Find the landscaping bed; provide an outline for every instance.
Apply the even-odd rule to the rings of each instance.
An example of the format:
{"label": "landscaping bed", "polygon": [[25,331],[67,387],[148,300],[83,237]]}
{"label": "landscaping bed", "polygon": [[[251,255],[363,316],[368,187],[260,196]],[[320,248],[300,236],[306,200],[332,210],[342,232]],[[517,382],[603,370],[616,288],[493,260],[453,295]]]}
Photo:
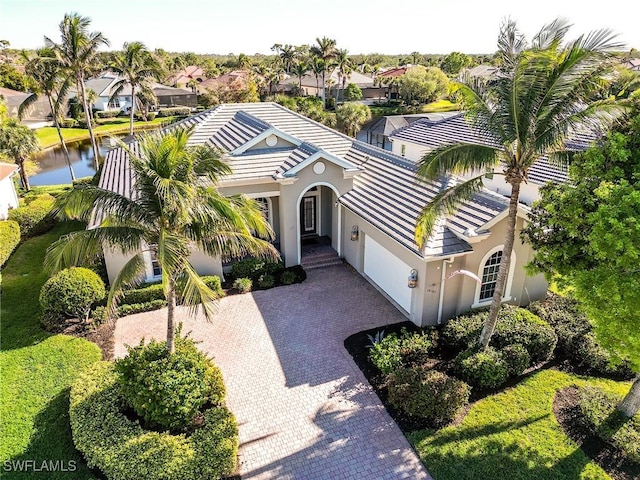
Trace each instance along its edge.
{"label": "landscaping bed", "polygon": [[622,450],[618,448],[610,442],[606,442],[594,433],[590,428],[580,406],[580,394],[578,388],[574,386],[570,386],[557,391],[553,403],[553,412],[558,422],[568,437],[578,444],[583,452],[607,472],[614,480],[631,480],[640,478],[640,464],[629,459]]}

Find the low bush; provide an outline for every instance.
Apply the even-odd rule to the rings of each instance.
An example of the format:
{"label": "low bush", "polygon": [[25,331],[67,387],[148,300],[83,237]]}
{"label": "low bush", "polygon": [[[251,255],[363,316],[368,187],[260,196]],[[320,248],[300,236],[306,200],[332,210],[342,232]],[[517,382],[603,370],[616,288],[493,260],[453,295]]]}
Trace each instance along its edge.
{"label": "low bush", "polygon": [[125,304],[117,306],[117,313],[118,317],[122,317],[139,313],[156,310],[163,308],[168,305],[166,299],[159,299],[141,303]]}
{"label": "low bush", "polygon": [[566,355],[569,353],[567,349],[568,345],[572,343],[575,337],[583,335],[592,331],[593,327],[584,313],[580,308],[579,303],[573,298],[554,295],[543,301],[535,301],[530,304],[528,309],[543,320],[550,324],[555,331],[558,338],[556,353],[560,355]]}
{"label": "low bush", "polygon": [[[535,315],[525,309],[503,305],[499,313],[497,324],[490,343],[498,349],[503,348],[508,345],[521,344],[527,351],[533,364],[548,360],[552,354],[556,344],[557,338],[552,327]],[[488,315],[488,311],[482,311],[461,316],[451,320],[442,328],[441,337],[444,344],[458,352],[475,346],[479,338],[484,322]]]}
{"label": "low bush", "polygon": [[500,354],[507,366],[508,372],[510,376],[519,376],[528,368],[531,363],[531,360],[528,352],[521,344],[513,344],[512,345],[508,345],[501,349]]}
{"label": "low bush", "polygon": [[109,319],[108,311],[106,307],[107,306],[99,305],[92,311],[90,315],[93,321],[93,326],[97,326],[101,324]]}
{"label": "low bush", "polygon": [[225,391],[220,370],[197,349],[193,341],[187,338],[176,337],[175,353],[170,354],[166,347],[166,342],[152,342],[145,346],[142,341],[137,347],[129,348],[127,357],[116,361],[116,370],[119,375],[118,382],[121,386],[123,395],[128,405],[152,428],[184,431],[192,426],[196,417],[207,404],[218,406],[224,401]]}
{"label": "low bush", "polygon": [[286,271],[283,271],[280,277],[280,282],[284,285],[290,285],[296,283],[298,280],[298,278],[294,271],[288,270],[284,270]]}
{"label": "low bush", "polygon": [[454,364],[454,370],[457,376],[466,382],[473,386],[483,390],[488,390],[497,388],[501,386],[507,381],[509,374],[509,370],[507,364],[498,351],[490,347],[485,350],[480,351],[473,349],[460,353],[456,358]]}
{"label": "low bush", "polygon": [[17,222],[12,220],[5,221],[0,221],[0,267],[5,263],[20,241],[20,228]]}
{"label": "low bush", "polygon": [[59,326],[68,318],[78,318],[84,320],[88,318],[92,304],[104,298],[106,293],[104,283],[96,273],[86,268],[78,267],[72,267],[60,271],[46,281],[41,290],[39,298],[43,313],[42,322],[46,328],[50,329]]}
{"label": "low bush", "polygon": [[258,287],[266,289],[271,288],[275,286],[275,279],[273,275],[266,273],[265,273],[258,278]]}
{"label": "low bush", "polygon": [[76,187],[90,185],[93,183],[93,176],[89,176],[85,177],[74,179],[72,183],[74,187]]}
{"label": "low bush", "polygon": [[54,219],[50,214],[55,201],[54,197],[48,194],[42,194],[35,197],[31,197],[28,203],[23,206],[17,208],[9,211],[9,219],[15,221],[19,224],[21,234],[23,239],[29,238],[46,232],[52,228],[55,223]]}
{"label": "low bush", "polygon": [[78,124],[77,120],[73,118],[66,118],[60,123],[60,127],[63,128],[77,128]]}
{"label": "low bush", "polygon": [[169,107],[167,108],[160,108],[157,113],[158,118],[159,117],[182,116],[186,116],[190,114],[191,110],[189,107]]}
{"label": "low bush", "polygon": [[[84,117],[82,118],[77,120],[77,124],[78,128],[84,129],[88,129],[88,124]],[[97,122],[93,119],[90,121],[91,123],[92,128],[95,128],[97,126]]]}
{"label": "low bush", "polygon": [[597,388],[586,387],[580,390],[580,397],[579,404],[582,415],[592,432],[608,443],[612,444],[624,452],[627,457],[636,462],[640,463],[640,414],[636,414],[633,418],[628,419],[615,409],[621,398]]}
{"label": "low bush", "polygon": [[120,305],[141,304],[158,300],[165,300],[164,292],[162,284],[153,284],[134,289],[125,290],[119,303]]}
{"label": "low bush", "polygon": [[220,276],[211,275],[213,276],[202,276],[201,279],[207,286],[210,289],[220,298],[224,296],[225,294],[222,288]]}
{"label": "low bush", "polygon": [[124,401],[113,362],[95,362],[77,381],[71,388],[69,413],[73,440],[76,447],[83,455],[90,468],[97,468],[110,480],[144,479],[149,480],[191,480],[197,478],[221,478],[229,475],[235,470],[238,445],[238,434],[236,422],[230,411],[224,405],[204,410],[202,425],[190,435],[173,435],[169,433],[145,430],[138,421],[127,418],[121,408]]}
{"label": "low bush", "polygon": [[251,291],[253,284],[252,280],[249,278],[237,278],[233,283],[233,288],[237,290],[241,293],[247,293]]}
{"label": "low bush", "polygon": [[598,376],[602,376],[628,379],[633,377],[633,373],[627,361],[622,361],[614,356],[606,349],[599,345],[593,333],[589,333],[579,336],[574,336],[572,341],[567,346],[567,355],[572,364],[577,367],[584,369],[589,373]]}
{"label": "low bush", "polygon": [[433,347],[433,342],[428,334],[413,333],[409,333],[404,327],[399,337],[393,333],[385,337],[379,342],[375,343],[370,350],[369,357],[372,363],[384,374],[388,374],[401,367],[418,366],[425,363],[429,359],[429,355]]}
{"label": "low bush", "polygon": [[470,389],[467,384],[444,373],[430,369],[425,366],[399,368],[388,376],[387,383],[390,403],[396,408],[405,412],[410,415],[423,418],[438,424],[451,421],[468,402]]}
{"label": "low bush", "polygon": [[97,119],[114,118],[118,117],[120,113],[121,113],[119,109],[115,109],[117,110],[109,110],[99,111],[99,110],[94,112],[94,115]]}

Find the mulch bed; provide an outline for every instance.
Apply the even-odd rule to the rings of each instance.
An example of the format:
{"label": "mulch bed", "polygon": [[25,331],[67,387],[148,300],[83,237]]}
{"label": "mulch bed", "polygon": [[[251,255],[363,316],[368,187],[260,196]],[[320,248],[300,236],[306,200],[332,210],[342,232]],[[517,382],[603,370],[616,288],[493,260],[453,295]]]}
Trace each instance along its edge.
{"label": "mulch bed", "polygon": [[579,393],[577,387],[568,387],[558,391],[553,402],[553,411],[556,418],[563,430],[572,440],[578,444],[585,454],[616,480],[632,480],[640,478],[640,464],[634,462],[627,458],[624,453],[612,445],[604,441],[592,432],[587,425],[579,406]]}

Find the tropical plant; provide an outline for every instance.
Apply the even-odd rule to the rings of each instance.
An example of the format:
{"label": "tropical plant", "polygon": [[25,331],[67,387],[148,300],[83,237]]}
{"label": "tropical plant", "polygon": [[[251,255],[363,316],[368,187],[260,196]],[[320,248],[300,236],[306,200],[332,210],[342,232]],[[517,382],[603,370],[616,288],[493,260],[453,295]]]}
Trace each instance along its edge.
{"label": "tropical plant", "polygon": [[330,39],[326,37],[316,38],[317,45],[313,45],[310,50],[313,55],[324,62],[324,69],[320,72],[322,75],[322,93],[321,97],[324,103],[326,100],[326,71],[329,64],[337,56],[336,46],[336,42],[334,39]]}
{"label": "tropical plant", "polygon": [[29,191],[30,189],[26,165],[28,158],[34,153],[40,150],[38,141],[33,131],[19,122],[16,118],[5,118],[0,124],[0,155],[14,161],[19,167],[19,173],[22,185],[25,190]]}
{"label": "tropical plant", "polygon": [[287,44],[284,45],[280,44],[275,44],[271,49],[277,53],[281,62],[282,66],[287,74],[291,73],[292,68],[295,64],[295,60],[297,52],[297,48],[295,46]]}
{"label": "tropical plant", "polygon": [[149,88],[149,82],[153,79],[158,79],[162,76],[161,67],[153,55],[149,52],[144,44],[136,41],[137,42],[124,43],[122,52],[116,53],[113,60],[109,68],[122,77],[113,87],[112,98],[117,96],[123,91],[125,87],[130,87],[131,95],[130,123],[129,134],[133,136],[133,129],[134,113],[137,101],[136,90],[140,90],[145,87]]}
{"label": "tropical plant", "polygon": [[[320,58],[312,57],[311,59],[310,68],[314,75],[316,79],[316,93],[320,90],[319,84],[320,80],[319,80],[321,76],[324,77],[324,73],[326,69],[326,62]],[[324,86],[324,80],[323,83]]]}
{"label": "tropical plant", "polygon": [[557,19],[541,29],[528,48],[526,40],[513,21],[507,20],[501,27],[498,44],[501,68],[499,76],[490,83],[478,78],[464,78],[457,86],[466,108],[467,118],[481,137],[490,137],[492,141],[481,144],[460,142],[435,149],[424,155],[418,164],[417,178],[431,182],[445,174],[476,173],[471,178],[448,188],[422,209],[416,223],[415,240],[421,248],[441,215],[452,213],[462,201],[469,199],[483,188],[483,175],[476,174],[499,166],[507,184],[511,187],[503,252],[489,313],[479,339],[480,347],[486,348],[495,328],[509,270],[514,241],[521,183],[526,181],[529,169],[539,158],[546,156],[556,162],[568,161],[569,157],[566,140],[578,128],[605,128],[622,112],[622,108],[610,100],[596,101],[594,97],[600,89],[613,59],[609,52],[621,48],[609,30],[599,30],[564,44],[569,25],[563,20]]}
{"label": "tropical plant", "polygon": [[430,67],[416,66],[408,69],[407,72],[398,79],[398,89],[400,97],[405,101],[421,103],[429,103],[443,98],[447,94],[449,85],[449,80],[445,74],[437,67]]}
{"label": "tropical plant", "polygon": [[295,61],[293,68],[293,72],[298,78],[299,95],[302,91],[302,79],[310,69],[310,67],[308,63],[302,60]]}
{"label": "tropical plant", "polygon": [[147,135],[135,150],[121,143],[120,147],[128,156],[137,192],[135,199],[92,185],[78,187],[61,196],[57,205],[57,216],[88,221],[96,215],[102,220],[95,228],[71,233],[53,244],[46,253],[45,266],[48,271],[55,271],[70,265],[76,265],[84,259],[98,256],[103,248],[118,251],[131,257],[112,282],[106,305],[112,313],[122,294],[123,288],[138,284],[144,276],[145,265],[144,254],[153,256],[161,269],[163,291],[168,303],[167,326],[167,349],[174,351],[176,293],[180,292],[181,301],[194,314],[201,306],[207,319],[213,319],[213,302],[218,297],[195,271],[189,260],[193,244],[207,254],[229,260],[248,255],[277,258],[279,254],[270,243],[262,238],[272,238],[272,232],[258,203],[243,196],[223,196],[216,187],[220,177],[230,173],[230,167],[220,159],[220,152],[207,146],[188,146],[190,131],[178,128],[162,135]]}
{"label": "tropical plant", "polygon": [[339,106],[336,110],[338,125],[344,133],[354,138],[361,128],[364,123],[371,119],[371,112],[369,107],[363,104],[355,103],[346,103]]}
{"label": "tropical plant", "polygon": [[61,36],[61,40],[59,44],[45,36],[44,38],[46,46],[53,49],[62,67],[71,72],[75,79],[77,95],[82,103],[86,121],[89,132],[95,159],[99,159],[99,152],[93,129],[91,117],[88,105],[85,84],[85,75],[90,72],[97,57],[99,46],[109,46],[109,42],[101,32],[89,32],[91,20],[87,17],[83,17],[76,13],[65,15],[59,26]]}
{"label": "tropical plant", "polygon": [[37,91],[29,95],[20,105],[18,113],[21,120],[32,104],[37,101],[41,94],[46,95],[52,114],[52,119],[57,132],[70,173],[72,182],[76,179],[67,148],[60,127],[61,107],[66,97],[71,83],[71,79],[64,70],[55,55],[54,51],[50,48],[45,47],[36,51],[36,56],[31,58],[23,51],[23,58],[26,62],[25,67],[25,72],[37,87]]}
{"label": "tropical plant", "polygon": [[347,79],[353,70],[353,66],[348,56],[348,51],[345,49],[336,49],[336,65],[338,74],[337,93],[336,100],[340,102],[340,95],[341,89],[344,90],[346,83]]}

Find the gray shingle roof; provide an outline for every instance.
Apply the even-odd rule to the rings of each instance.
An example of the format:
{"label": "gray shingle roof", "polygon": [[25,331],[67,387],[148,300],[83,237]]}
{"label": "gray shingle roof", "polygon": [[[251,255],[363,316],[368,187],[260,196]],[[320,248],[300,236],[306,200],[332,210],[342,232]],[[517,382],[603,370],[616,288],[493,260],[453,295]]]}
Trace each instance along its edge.
{"label": "gray shingle roof", "polygon": [[[472,128],[462,113],[440,119],[427,118],[418,120],[392,133],[390,137],[394,139],[402,140],[421,145],[431,149],[459,142],[498,146],[497,142],[487,135]],[[560,183],[567,182],[567,172],[564,168],[551,164],[546,157],[542,157],[533,164],[529,170],[528,180],[537,184],[543,184],[549,181]],[[566,147],[570,150],[580,151],[585,150],[597,138],[594,134],[587,132],[575,132],[566,142]]]}
{"label": "gray shingle roof", "polygon": [[[224,150],[233,173],[227,180],[257,180],[281,177],[313,155],[323,151],[361,169],[361,173],[354,177],[353,189],[340,197],[339,202],[418,255],[449,255],[470,251],[470,245],[458,237],[468,229],[481,230],[485,224],[507,209],[507,199],[487,192],[462,205],[456,214],[440,224],[426,244],[425,252],[420,252],[414,241],[414,226],[421,208],[446,186],[444,182],[418,183],[415,179],[415,164],[401,157],[351,138],[274,103],[225,104],[170,126],[166,130],[193,127],[190,143],[214,145]],[[121,149],[113,149],[106,156],[100,186],[130,197],[135,197],[135,187],[125,152]],[[266,132],[275,132],[293,139],[295,144],[287,147],[250,149],[237,153],[232,152],[239,147],[257,139]]]}

